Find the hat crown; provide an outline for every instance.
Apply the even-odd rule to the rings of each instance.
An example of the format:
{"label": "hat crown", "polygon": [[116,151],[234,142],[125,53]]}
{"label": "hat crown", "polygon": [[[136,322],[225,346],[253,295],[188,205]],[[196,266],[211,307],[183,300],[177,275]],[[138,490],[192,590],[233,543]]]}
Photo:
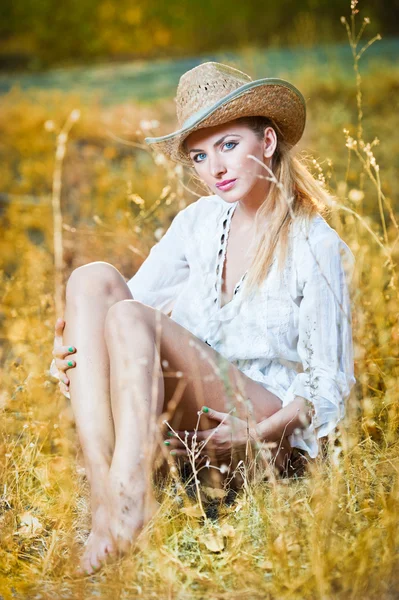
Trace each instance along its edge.
{"label": "hat crown", "polygon": [[175,99],[177,118],[180,128],[187,127],[216,102],[248,82],[252,81],[251,77],[245,73],[231,66],[215,62],[206,62],[197,66],[183,74],[180,78]]}

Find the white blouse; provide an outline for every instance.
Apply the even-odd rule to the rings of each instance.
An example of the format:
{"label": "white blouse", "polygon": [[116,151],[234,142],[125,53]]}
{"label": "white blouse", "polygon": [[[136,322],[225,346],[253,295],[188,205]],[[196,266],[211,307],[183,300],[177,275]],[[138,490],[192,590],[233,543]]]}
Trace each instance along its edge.
{"label": "white blouse", "polygon": [[[332,431],[345,414],[345,402],[355,382],[349,287],[355,260],[351,250],[318,212],[308,227],[303,219],[295,218],[289,231],[290,249],[281,278],[278,271],[276,255],[258,294],[243,297],[240,293],[247,271],[237,283],[232,299],[221,307],[221,281],[231,220],[238,202],[228,203],[217,195],[201,197],[179,212],[162,238],[151,249],[149,254],[136,273],[127,283],[133,298],[162,311],[215,349],[249,377],[258,382],[281,399],[283,407],[300,395],[314,404],[315,413],[309,426],[288,436],[291,446],[306,450],[312,458],[318,456],[319,446],[317,440]],[[57,370],[53,361],[50,373],[57,377]]]}

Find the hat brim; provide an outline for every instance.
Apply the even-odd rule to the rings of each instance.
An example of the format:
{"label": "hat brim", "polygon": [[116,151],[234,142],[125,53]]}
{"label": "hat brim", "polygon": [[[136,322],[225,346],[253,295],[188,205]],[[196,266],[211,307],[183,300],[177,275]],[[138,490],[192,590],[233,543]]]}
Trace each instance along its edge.
{"label": "hat brim", "polygon": [[246,83],[228,94],[212,105],[200,110],[184,122],[182,128],[169,134],[158,137],[146,137],[145,142],[167,155],[174,161],[191,167],[193,163],[188,154],[182,149],[182,143],[187,136],[194,131],[203,128],[218,125],[243,116],[265,116],[271,118],[279,128],[285,140],[290,146],[294,146],[302,136],[306,121],[306,102],[300,91],[292,84],[282,79],[276,78],[264,78]]}

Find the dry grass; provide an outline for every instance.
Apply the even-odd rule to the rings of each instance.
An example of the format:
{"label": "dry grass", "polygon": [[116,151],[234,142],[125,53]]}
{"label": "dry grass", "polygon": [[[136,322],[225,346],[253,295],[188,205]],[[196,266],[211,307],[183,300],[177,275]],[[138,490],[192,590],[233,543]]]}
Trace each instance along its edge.
{"label": "dry grass", "polygon": [[[53,252],[54,234],[58,271],[57,290],[74,267],[92,260],[108,260],[129,276],[138,266],[152,244],[173,215],[199,192],[177,166],[151,158],[142,143],[149,120],[165,116],[144,107],[118,107],[110,109],[85,105],[79,98],[41,94],[28,98],[16,90],[2,99],[1,124],[2,238],[1,386],[0,593],[3,598],[238,598],[393,598],[399,595],[397,510],[398,502],[398,367],[399,313],[397,267],[399,233],[394,208],[398,200],[396,169],[398,117],[392,104],[399,73],[382,70],[360,78],[355,57],[356,87],[332,80],[317,87],[317,77],[298,74],[298,85],[312,101],[309,105],[309,124],[303,144],[325,158],[326,165],[314,159],[314,173],[329,184],[337,196],[330,221],[357,256],[353,288],[353,322],[357,383],[348,402],[346,418],[329,438],[326,460],[316,460],[302,477],[256,483],[248,476],[245,487],[233,504],[208,503],[207,518],[195,506],[195,488],[190,497],[175,471],[160,495],[162,507],[131,556],[91,577],[77,579],[71,575],[89,527],[88,491],[69,404],[48,376],[55,314],[63,295],[55,295]],[[67,154],[54,159],[54,140],[50,118],[61,126],[76,108],[82,111],[66,138],[58,138]],[[367,141],[369,132],[379,136],[382,145]],[[354,13],[347,30],[353,40]],[[114,136],[128,139],[131,145],[121,144]],[[210,511],[218,505],[217,519]]]}

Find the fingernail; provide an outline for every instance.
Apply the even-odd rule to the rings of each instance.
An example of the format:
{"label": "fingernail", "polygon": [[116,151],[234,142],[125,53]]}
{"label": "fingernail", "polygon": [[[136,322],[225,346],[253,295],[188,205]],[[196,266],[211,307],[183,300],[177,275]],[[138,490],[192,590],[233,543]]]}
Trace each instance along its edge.
{"label": "fingernail", "polygon": [[166,440],[164,441],[164,445],[170,446],[168,445],[170,445],[170,441]]}
{"label": "fingernail", "polygon": [[209,408],[205,406],[203,407],[202,408],[202,412],[206,413],[209,412]]}
{"label": "fingernail", "polygon": [[174,433],[170,431],[168,431],[167,434],[169,437],[174,437]]}
{"label": "fingernail", "polygon": [[72,346],[68,348],[69,353],[70,352],[74,352],[74,348]]}
{"label": "fingernail", "polygon": [[74,363],[72,361],[68,361],[67,365],[68,363],[68,367],[69,365],[70,367],[74,366]]}
{"label": "fingernail", "polygon": [[172,455],[176,455],[176,450],[171,450],[170,454]]}

